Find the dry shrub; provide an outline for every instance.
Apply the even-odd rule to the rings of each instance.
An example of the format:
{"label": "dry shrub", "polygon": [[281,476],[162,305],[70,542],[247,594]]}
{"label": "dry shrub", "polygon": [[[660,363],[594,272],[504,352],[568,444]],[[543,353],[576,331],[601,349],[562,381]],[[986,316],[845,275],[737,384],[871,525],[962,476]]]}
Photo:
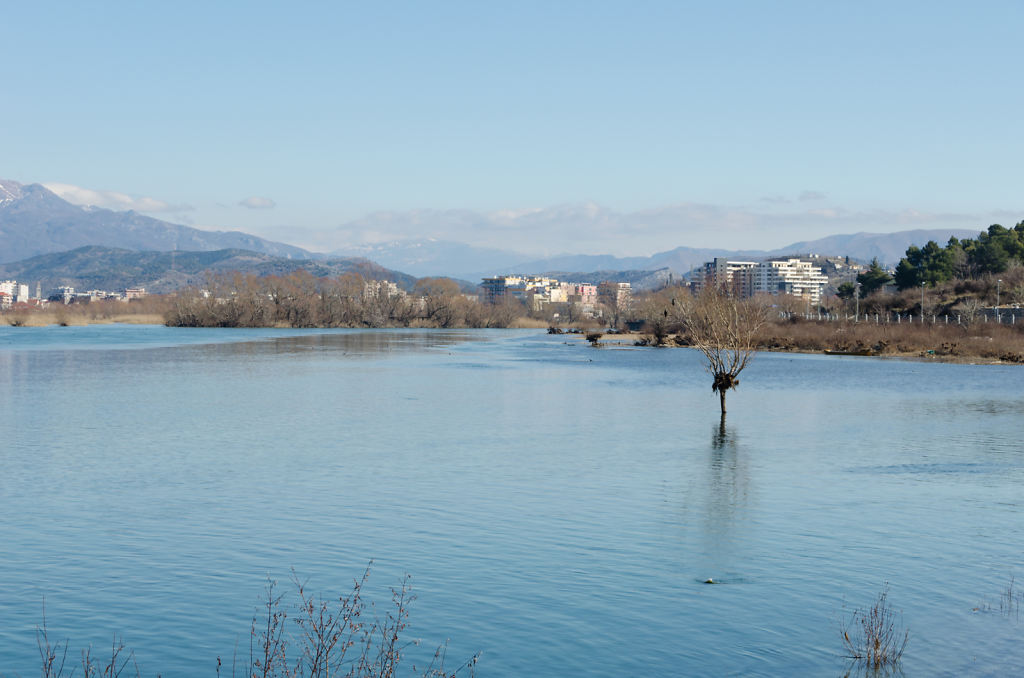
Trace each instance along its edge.
{"label": "dry shrub", "polygon": [[[391,605],[382,619],[376,615],[374,603],[365,601],[363,592],[369,577],[372,562],[360,578],[354,580],[351,592],[334,598],[325,598],[311,594],[293,572],[296,601],[291,611],[283,604],[284,596],[277,593],[276,582],[268,581],[259,614],[254,616],[250,632],[250,649],[247,667],[237,667],[232,660],[231,676],[236,676],[236,669],[250,678],[394,678],[406,650],[419,642],[402,636],[408,625],[411,604],[415,599],[408,574],[403,578],[399,586],[391,589]],[[111,644],[109,659],[94,660],[91,646],[80,653],[83,678],[115,678],[141,675],[132,651],[116,636]],[[37,629],[37,643],[41,660],[41,677],[46,678],[71,678],[76,668],[68,664],[68,641],[53,642],[48,635],[44,605],[42,626]],[[438,647],[427,667],[412,666],[412,674],[428,678],[453,678],[458,675],[474,676],[479,652],[453,669],[446,667],[447,643]],[[221,675],[222,659],[216,657],[216,675]]]}
{"label": "dry shrub", "polygon": [[867,609],[856,609],[848,619],[842,619],[840,631],[847,657],[855,659],[873,671],[886,668],[896,667],[899,663],[909,639],[909,632],[903,628],[902,613],[892,609],[887,600],[888,585],[886,585],[873,605]]}
{"label": "dry shrub", "polygon": [[1012,617],[1019,621],[1020,617],[1020,605],[1024,598],[1024,592],[1022,592],[1016,587],[1014,577],[1011,575],[1007,588],[1001,593],[999,602],[1000,612],[1007,617]]}

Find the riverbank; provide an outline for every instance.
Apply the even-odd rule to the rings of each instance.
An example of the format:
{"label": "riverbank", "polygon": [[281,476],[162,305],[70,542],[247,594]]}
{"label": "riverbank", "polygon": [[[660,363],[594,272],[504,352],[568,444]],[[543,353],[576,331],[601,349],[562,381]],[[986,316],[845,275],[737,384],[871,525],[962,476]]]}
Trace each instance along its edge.
{"label": "riverbank", "polygon": [[61,326],[82,326],[96,324],[164,324],[164,318],[162,314],[147,313],[127,313],[102,316],[91,316],[82,314],[57,311],[35,311],[28,313],[13,313],[0,316],[0,325],[6,325],[18,327],[42,327],[54,325]]}
{"label": "riverbank", "polygon": [[[876,325],[865,323],[834,324],[834,323],[800,322],[768,323],[758,335],[756,348],[760,351],[805,353],[921,359],[952,363],[1003,364],[1024,364],[1024,331],[1015,326],[1001,326],[990,324],[976,324],[972,326],[946,325]],[[691,344],[683,333],[667,335],[660,346],[653,334],[633,333],[601,333],[601,345],[687,347]],[[584,341],[586,334],[570,334]]]}

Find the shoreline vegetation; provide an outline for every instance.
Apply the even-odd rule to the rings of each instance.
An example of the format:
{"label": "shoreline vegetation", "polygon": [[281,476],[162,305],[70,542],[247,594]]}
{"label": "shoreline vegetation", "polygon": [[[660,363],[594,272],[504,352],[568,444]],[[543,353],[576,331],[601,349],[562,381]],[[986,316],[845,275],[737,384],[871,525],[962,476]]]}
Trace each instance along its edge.
{"label": "shoreline vegetation", "polygon": [[[792,319],[766,322],[755,334],[753,342],[756,351],[913,359],[962,364],[1024,364],[1024,332],[1020,327],[982,323],[970,326],[938,324],[886,323],[875,324],[874,320],[856,322],[852,320],[829,321]],[[670,333],[630,332],[602,333],[596,341],[596,345],[618,346],[683,347],[694,348],[693,343],[685,331],[674,331]]]}
{"label": "shoreline vegetation", "polygon": [[[285,276],[232,275],[212,278],[203,288],[189,288],[172,295],[154,295],[130,302],[98,301],[0,313],[0,324],[28,327],[114,323],[163,324],[173,327],[272,328],[549,328],[550,333],[578,333],[597,345],[668,347],[692,347],[694,343],[686,330],[686,311],[694,297],[684,285],[639,293],[622,309],[610,302],[596,304],[599,317],[584,314],[577,304],[533,305],[531,299],[507,298],[493,304],[465,294],[455,281],[444,278],[424,278],[407,294],[391,285],[349,273],[333,280],[301,272]],[[927,359],[941,362],[1024,364],[1024,309],[1001,307],[1002,322],[995,321],[993,303],[999,292],[995,279],[950,281],[925,289],[891,293],[879,291],[860,299],[829,298],[815,308],[804,299],[782,296],[764,296],[743,300],[742,304],[761,309],[765,320],[753,335],[754,350]],[[1024,268],[1003,273],[1004,290],[1024,284]]]}

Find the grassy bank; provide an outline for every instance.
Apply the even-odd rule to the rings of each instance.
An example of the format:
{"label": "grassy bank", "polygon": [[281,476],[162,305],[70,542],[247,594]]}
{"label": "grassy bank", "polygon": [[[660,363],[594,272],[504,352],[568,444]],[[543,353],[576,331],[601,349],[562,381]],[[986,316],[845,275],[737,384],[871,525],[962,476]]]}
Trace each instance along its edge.
{"label": "grassy bank", "polygon": [[70,326],[80,326],[94,324],[126,323],[131,324],[163,324],[168,303],[164,297],[153,296],[142,299],[125,302],[114,300],[105,300],[88,303],[77,303],[66,305],[58,303],[51,303],[44,309],[23,309],[0,312],[0,325],[20,327],[40,327],[53,325]]}
{"label": "grassy bank", "polygon": [[93,317],[86,315],[61,313],[52,311],[39,311],[20,315],[8,315],[0,316],[0,324],[22,327],[39,327],[55,325],[70,326],[81,326],[95,324],[111,324],[115,323],[138,324],[163,324],[164,318],[162,314],[121,314],[98,317]]}
{"label": "grassy bank", "polygon": [[[972,325],[894,323],[886,324],[794,320],[771,322],[762,327],[757,338],[757,350],[810,353],[831,352],[839,354],[920,358],[949,362],[1024,364],[1024,326],[999,325],[992,323],[976,323]],[[659,344],[659,337],[652,333],[604,334],[599,341],[604,344],[654,346],[690,346],[686,333],[677,331],[663,335]],[[582,340],[584,335],[574,335]]]}

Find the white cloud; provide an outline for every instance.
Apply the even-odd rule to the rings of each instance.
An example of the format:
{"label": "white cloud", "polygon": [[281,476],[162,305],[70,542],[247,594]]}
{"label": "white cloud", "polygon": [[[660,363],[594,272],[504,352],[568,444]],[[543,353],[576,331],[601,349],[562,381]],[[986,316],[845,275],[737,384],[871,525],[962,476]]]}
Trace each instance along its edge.
{"label": "white cloud", "polygon": [[733,249],[776,249],[798,241],[863,231],[881,233],[921,228],[981,229],[994,221],[1014,222],[1013,212],[947,213],[912,209],[894,210],[852,210],[837,206],[800,209],[790,200],[791,209],[780,209],[777,203],[760,207],[720,205],[688,202],[634,211],[619,211],[593,203],[559,205],[546,208],[505,209],[489,212],[466,210],[421,210],[377,212],[341,225],[326,241],[350,245],[430,238],[538,254],[579,253],[629,255],[647,255],[681,246]]}
{"label": "white cloud", "polygon": [[191,211],[193,207],[183,204],[175,205],[152,197],[136,196],[114,191],[93,190],[73,185],[60,183],[44,183],[43,186],[66,201],[76,205],[97,207],[121,211],[133,210],[139,212],[157,213]]}
{"label": "white cloud", "polygon": [[276,207],[276,202],[267,197],[251,196],[239,202],[238,205],[251,209],[271,209]]}
{"label": "white cloud", "polygon": [[798,200],[802,202],[815,201],[823,200],[827,197],[825,193],[813,190],[804,190],[798,195]]}

